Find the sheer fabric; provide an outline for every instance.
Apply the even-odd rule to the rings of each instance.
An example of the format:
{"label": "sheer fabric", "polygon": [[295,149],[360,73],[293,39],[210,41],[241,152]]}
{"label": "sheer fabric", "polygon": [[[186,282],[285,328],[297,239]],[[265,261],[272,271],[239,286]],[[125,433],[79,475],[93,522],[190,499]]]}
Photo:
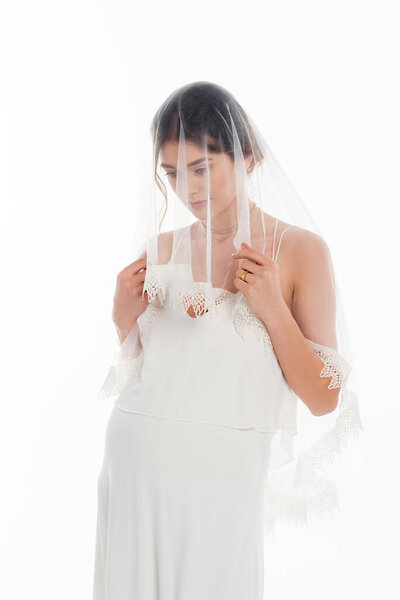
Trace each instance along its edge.
{"label": "sheer fabric", "polygon": [[[99,394],[100,399],[111,398],[123,411],[269,433],[272,441],[265,487],[265,531],[272,532],[277,521],[304,525],[340,509],[335,481],[326,477],[324,472],[362,430],[349,341],[339,291],[329,247],[253,121],[232,95],[219,86],[206,82],[197,82],[183,87],[171,94],[156,113],[151,126],[151,139],[144,140],[144,164],[141,171],[141,216],[137,224],[134,257],[145,256],[147,260],[143,292],[150,302],[121,345],[118,340],[113,362]],[[245,295],[235,285],[236,270],[243,261],[232,263],[232,253],[240,250],[242,241],[280,266],[277,258],[285,251],[285,264],[292,264],[295,277],[291,311],[306,340],[321,361],[320,378],[326,378],[329,389],[340,388],[339,404],[335,412],[319,417],[313,416],[288,385],[276,355],[265,323],[250,307]],[[237,336],[243,341],[243,353],[237,351]],[[216,343],[218,360],[210,364],[207,355],[215,356]],[[251,358],[243,377],[243,361]]]}

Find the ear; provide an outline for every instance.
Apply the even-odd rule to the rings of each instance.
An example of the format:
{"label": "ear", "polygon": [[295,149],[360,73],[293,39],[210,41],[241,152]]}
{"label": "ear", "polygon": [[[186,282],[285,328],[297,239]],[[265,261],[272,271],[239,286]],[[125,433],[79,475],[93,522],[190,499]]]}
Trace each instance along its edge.
{"label": "ear", "polygon": [[254,164],[254,158],[252,154],[251,154],[245,158],[245,162],[247,173],[249,173],[252,171]]}

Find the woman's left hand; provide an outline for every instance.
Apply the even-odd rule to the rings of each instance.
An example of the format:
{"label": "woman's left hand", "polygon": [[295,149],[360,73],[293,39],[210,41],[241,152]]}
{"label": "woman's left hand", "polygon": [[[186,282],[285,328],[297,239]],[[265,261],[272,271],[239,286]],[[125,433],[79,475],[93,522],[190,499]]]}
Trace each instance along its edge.
{"label": "woman's left hand", "polygon": [[[233,260],[244,259],[241,264],[241,268],[236,271],[236,277],[234,281],[235,286],[241,291],[250,307],[264,323],[279,316],[283,307],[287,306],[282,293],[279,274],[279,267],[274,261],[263,254],[253,249],[245,243],[242,243],[242,247],[232,258]],[[241,278],[245,269],[250,272],[246,273],[245,282]]]}

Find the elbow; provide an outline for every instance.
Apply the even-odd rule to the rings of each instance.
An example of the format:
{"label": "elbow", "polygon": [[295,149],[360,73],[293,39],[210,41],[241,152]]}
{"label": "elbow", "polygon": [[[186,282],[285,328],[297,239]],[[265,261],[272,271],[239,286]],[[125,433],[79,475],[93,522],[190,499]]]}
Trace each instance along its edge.
{"label": "elbow", "polygon": [[309,409],[313,416],[323,416],[330,413],[334,412],[338,406],[339,400],[340,388],[335,388],[331,390],[328,390],[328,393],[324,399],[320,397],[314,402],[309,404]]}

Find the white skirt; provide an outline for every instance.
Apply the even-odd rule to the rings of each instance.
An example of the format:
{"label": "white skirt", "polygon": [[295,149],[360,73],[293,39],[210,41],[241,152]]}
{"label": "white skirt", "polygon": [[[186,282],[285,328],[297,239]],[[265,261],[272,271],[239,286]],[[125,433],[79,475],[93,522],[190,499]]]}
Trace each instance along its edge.
{"label": "white skirt", "polygon": [[264,487],[269,458],[271,435],[251,429],[239,429],[126,412],[114,406],[107,425],[103,465],[98,478],[98,505],[93,594],[93,600],[262,600],[264,577],[264,540],[263,525]]}

